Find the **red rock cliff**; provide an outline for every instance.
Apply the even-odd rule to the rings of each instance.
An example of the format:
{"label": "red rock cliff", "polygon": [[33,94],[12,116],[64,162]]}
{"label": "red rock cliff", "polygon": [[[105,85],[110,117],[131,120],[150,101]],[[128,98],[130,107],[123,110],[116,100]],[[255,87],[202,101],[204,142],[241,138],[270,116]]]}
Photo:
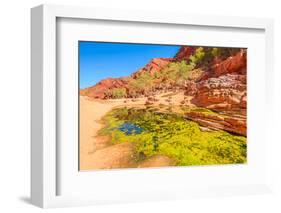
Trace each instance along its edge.
{"label": "red rock cliff", "polygon": [[196,83],[190,82],[187,86],[186,90],[186,94],[195,97],[191,100],[195,105],[212,109],[231,110],[242,109],[246,109],[247,97],[246,67],[247,63],[246,50],[242,50],[234,56],[230,56],[225,60],[219,63],[214,65],[209,73],[207,78]]}
{"label": "red rock cliff", "polygon": [[116,88],[126,88],[130,79],[129,77],[125,77],[123,78],[107,78],[101,81],[95,85],[94,86],[83,89],[80,90],[80,94],[83,95],[85,95],[89,97],[94,98],[102,99],[106,98],[107,91]]}
{"label": "red rock cliff", "polygon": [[180,61],[184,60],[189,61],[190,56],[194,54],[194,53],[197,48],[198,47],[186,46],[182,46],[179,50],[177,54],[176,54],[174,58],[176,59],[174,60]]}
{"label": "red rock cliff", "polygon": [[130,76],[134,78],[135,77],[141,73],[145,72],[149,72],[152,75],[157,72],[159,72],[171,62],[175,60],[172,58],[153,58],[149,63],[139,70],[133,73],[133,74]]}

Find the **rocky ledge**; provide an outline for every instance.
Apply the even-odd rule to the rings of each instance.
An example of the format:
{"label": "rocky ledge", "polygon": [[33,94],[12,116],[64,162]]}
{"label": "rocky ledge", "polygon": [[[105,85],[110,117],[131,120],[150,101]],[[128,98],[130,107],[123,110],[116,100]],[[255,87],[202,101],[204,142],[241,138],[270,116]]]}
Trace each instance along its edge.
{"label": "rocky ledge", "polygon": [[191,81],[186,84],[186,95],[194,96],[191,102],[197,106],[215,110],[224,110],[233,111],[241,109],[246,109],[247,101],[247,89],[246,66],[246,54],[243,49],[234,56],[232,56],[223,61],[219,64],[214,65],[212,69],[206,75],[204,79],[200,79],[196,81]]}
{"label": "rocky ledge", "polygon": [[188,119],[196,122],[200,125],[207,128],[208,129],[218,130],[222,130],[226,131],[240,135],[247,136],[247,130],[246,117],[241,115],[236,115],[232,114],[230,115],[214,113],[194,112],[188,112],[190,113],[186,113],[185,117]]}
{"label": "rocky ledge", "polygon": [[198,82],[199,83],[190,82],[187,86],[186,94],[194,97],[191,102],[197,106],[215,110],[229,110],[246,109],[247,98],[246,85],[246,75],[236,75],[228,74],[215,78],[210,78],[206,80]]}

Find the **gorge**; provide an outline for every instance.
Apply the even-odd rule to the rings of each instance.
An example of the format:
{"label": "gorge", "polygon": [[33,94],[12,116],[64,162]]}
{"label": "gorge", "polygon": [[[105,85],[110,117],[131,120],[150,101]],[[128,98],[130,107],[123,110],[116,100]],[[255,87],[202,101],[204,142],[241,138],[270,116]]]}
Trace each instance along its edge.
{"label": "gorge", "polygon": [[[242,163],[246,163],[247,112],[247,50],[242,48],[182,46],[173,58],[154,58],[140,69],[128,76],[117,78],[109,77],[92,86],[80,90],[80,135],[80,147],[82,154],[80,161],[80,168],[86,169],[144,167],[153,167],[177,165],[200,165]],[[91,123],[99,110],[100,114],[95,121],[95,127],[88,131],[87,139],[83,138],[86,122]]]}

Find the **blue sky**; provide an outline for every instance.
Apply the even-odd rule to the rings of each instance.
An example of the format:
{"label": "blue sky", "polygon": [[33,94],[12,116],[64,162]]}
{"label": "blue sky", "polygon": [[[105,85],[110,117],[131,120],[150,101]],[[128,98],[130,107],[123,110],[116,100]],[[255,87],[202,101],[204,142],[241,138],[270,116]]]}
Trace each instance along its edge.
{"label": "blue sky", "polygon": [[80,72],[80,88],[85,88],[94,85],[101,80],[108,77],[120,77],[127,76],[144,66],[153,58],[164,57],[172,57],[176,54],[180,47],[175,45],[161,45],[139,44],[111,43],[97,42],[79,41],[79,56],[80,62],[79,66]]}

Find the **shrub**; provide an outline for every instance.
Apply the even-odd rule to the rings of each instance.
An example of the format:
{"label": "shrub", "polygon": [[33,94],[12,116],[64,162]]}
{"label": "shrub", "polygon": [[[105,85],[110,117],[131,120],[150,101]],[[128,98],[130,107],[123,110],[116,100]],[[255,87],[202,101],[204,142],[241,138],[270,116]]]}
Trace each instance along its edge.
{"label": "shrub", "polygon": [[126,97],[126,89],[124,88],[114,88],[116,89],[112,89],[111,94],[112,98],[121,98]]}
{"label": "shrub", "polygon": [[129,87],[134,91],[137,93],[146,93],[152,90],[153,86],[153,77],[149,74],[151,73],[143,72],[142,72],[134,79],[130,82]]}
{"label": "shrub", "polygon": [[199,63],[200,62],[201,62],[205,55],[205,52],[203,47],[198,47],[200,48],[197,48],[194,55],[190,56],[190,67],[191,65],[194,69]]}

